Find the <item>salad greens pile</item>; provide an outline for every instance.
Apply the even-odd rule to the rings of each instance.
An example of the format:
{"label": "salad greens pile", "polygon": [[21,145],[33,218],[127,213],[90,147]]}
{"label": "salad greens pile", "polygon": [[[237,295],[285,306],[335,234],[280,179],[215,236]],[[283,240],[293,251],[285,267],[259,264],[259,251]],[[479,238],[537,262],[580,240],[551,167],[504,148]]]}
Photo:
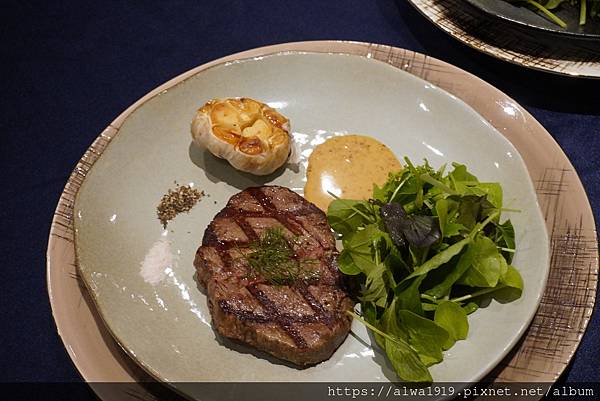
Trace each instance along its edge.
{"label": "salad greens pile", "polygon": [[560,18],[551,11],[560,7],[562,3],[569,2],[572,6],[576,6],[579,2],[579,25],[585,25],[588,14],[593,18],[600,14],[600,0],[589,0],[589,8],[587,0],[538,0],[540,1],[532,0],[506,0],[512,3],[523,3],[535,10],[541,12],[552,21],[563,28],[567,28],[567,24]]}
{"label": "salad greens pile", "polygon": [[340,271],[355,278],[360,284],[361,314],[347,312],[371,329],[378,344],[385,352],[400,379],[413,382],[432,382],[428,367],[443,360],[442,352],[467,337],[469,326],[467,315],[475,311],[484,294],[488,294],[501,302],[508,302],[520,297],[523,285],[520,274],[511,264],[515,250],[515,233],[510,220],[500,221],[502,206],[502,187],[497,183],[482,183],[461,164],[453,163],[453,170],[445,175],[445,165],[436,171],[425,160],[424,165],[415,166],[405,157],[407,167],[395,174],[390,174],[388,180],[381,188],[374,186],[373,198],[367,201],[336,198],[330,205],[327,214],[330,225],[342,238],[343,248],[338,261]]}

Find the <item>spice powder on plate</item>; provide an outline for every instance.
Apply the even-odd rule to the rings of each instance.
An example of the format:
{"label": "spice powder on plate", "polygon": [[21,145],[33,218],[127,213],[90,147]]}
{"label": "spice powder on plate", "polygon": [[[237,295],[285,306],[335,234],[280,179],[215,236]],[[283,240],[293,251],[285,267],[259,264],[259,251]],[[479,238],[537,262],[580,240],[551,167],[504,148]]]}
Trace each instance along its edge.
{"label": "spice powder on plate", "polygon": [[181,186],[178,183],[176,189],[169,189],[167,193],[162,198],[156,209],[157,215],[164,228],[166,228],[167,224],[179,214],[183,212],[189,212],[204,195],[204,192],[191,187],[192,186]]}

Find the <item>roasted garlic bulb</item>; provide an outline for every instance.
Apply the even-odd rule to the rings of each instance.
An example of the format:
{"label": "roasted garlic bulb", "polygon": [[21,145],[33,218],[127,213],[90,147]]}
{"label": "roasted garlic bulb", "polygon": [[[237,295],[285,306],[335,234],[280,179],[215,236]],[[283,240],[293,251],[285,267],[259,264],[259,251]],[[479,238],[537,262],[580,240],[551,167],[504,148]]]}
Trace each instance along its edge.
{"label": "roasted garlic bulb", "polygon": [[266,175],[271,173],[286,162],[290,152],[291,141],[289,131],[289,120],[267,105],[249,98],[229,98],[225,99],[215,99],[208,102],[198,110],[192,122],[191,129],[193,140],[196,144],[207,149],[216,156],[227,160],[236,169],[258,175]]}

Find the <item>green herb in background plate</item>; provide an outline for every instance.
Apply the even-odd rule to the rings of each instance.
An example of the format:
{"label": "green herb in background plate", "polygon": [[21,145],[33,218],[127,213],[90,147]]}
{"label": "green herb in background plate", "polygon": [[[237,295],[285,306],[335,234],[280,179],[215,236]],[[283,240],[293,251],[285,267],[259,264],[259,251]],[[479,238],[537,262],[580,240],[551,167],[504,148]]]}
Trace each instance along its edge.
{"label": "green herb in background plate", "polygon": [[540,12],[556,24],[563,28],[567,28],[567,24],[551,11],[560,7],[562,4],[567,2],[574,6],[579,8],[579,25],[585,25],[588,15],[592,18],[597,16],[600,12],[600,0],[539,0],[540,1],[532,0],[505,0],[511,3],[526,5],[536,11]]}
{"label": "green herb in background plate", "polygon": [[492,296],[500,302],[509,302],[520,297],[523,285],[519,271],[511,265],[515,249],[515,232],[510,220],[501,221],[503,190],[499,183],[482,183],[461,164],[454,163],[452,171],[445,174],[445,165],[435,171],[426,160],[422,166],[416,166],[406,157],[407,168],[391,176],[381,188],[374,185],[373,198],[368,201],[361,200],[335,199],[328,208],[328,220],[332,228],[341,235],[343,246],[339,259],[339,268],[344,274],[354,276],[360,283],[361,314],[349,311],[351,315],[372,330],[378,344],[383,350],[400,379],[413,382],[432,382],[428,367],[442,361],[444,351],[453,346],[455,342],[467,338],[469,327],[467,315],[474,312],[484,296]]}

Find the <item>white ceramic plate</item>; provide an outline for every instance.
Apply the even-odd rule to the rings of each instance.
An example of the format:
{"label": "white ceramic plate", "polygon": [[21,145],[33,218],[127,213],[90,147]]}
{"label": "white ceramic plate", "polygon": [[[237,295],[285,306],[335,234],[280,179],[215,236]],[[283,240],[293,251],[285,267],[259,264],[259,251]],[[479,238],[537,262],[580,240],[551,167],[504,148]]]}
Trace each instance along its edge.
{"label": "white ceramic plate", "polygon": [[[535,313],[548,273],[548,242],[544,223],[527,170],[517,151],[506,139],[462,101],[424,81],[381,62],[357,56],[326,54],[286,53],[214,66],[197,74],[144,103],[127,117],[116,136],[90,171],[79,192],[75,206],[76,248],[80,273],[108,327],[122,347],[155,378],[170,382],[201,381],[383,381],[396,378],[382,357],[356,338],[370,341],[362,325],[353,324],[353,333],[328,361],[302,371],[258,357],[251,350],[215,340],[204,295],[197,289],[192,261],[206,225],[232,194],[250,185],[273,183],[303,191],[305,165],[262,179],[237,172],[223,162],[191,146],[189,123],[196,109],[211,97],[248,96],[270,103],[291,119],[292,129],[305,150],[327,136],[346,132],[370,134],[388,145],[399,156],[407,155],[415,161],[427,157],[434,166],[453,161],[465,163],[481,180],[502,182],[507,206],[523,210],[510,216],[516,226],[518,251],[514,263],[522,273],[526,287],[521,299],[506,305],[494,303],[470,316],[471,329],[467,340],[458,343],[445,356],[444,362],[430,368],[435,381],[472,382],[489,372],[516,342]],[[174,181],[183,184],[193,183],[208,194],[188,215],[180,215],[169,226],[166,235],[178,257],[168,277],[156,287],[145,282],[139,274],[140,263],[154,242],[165,234],[154,213],[157,203]]]}

